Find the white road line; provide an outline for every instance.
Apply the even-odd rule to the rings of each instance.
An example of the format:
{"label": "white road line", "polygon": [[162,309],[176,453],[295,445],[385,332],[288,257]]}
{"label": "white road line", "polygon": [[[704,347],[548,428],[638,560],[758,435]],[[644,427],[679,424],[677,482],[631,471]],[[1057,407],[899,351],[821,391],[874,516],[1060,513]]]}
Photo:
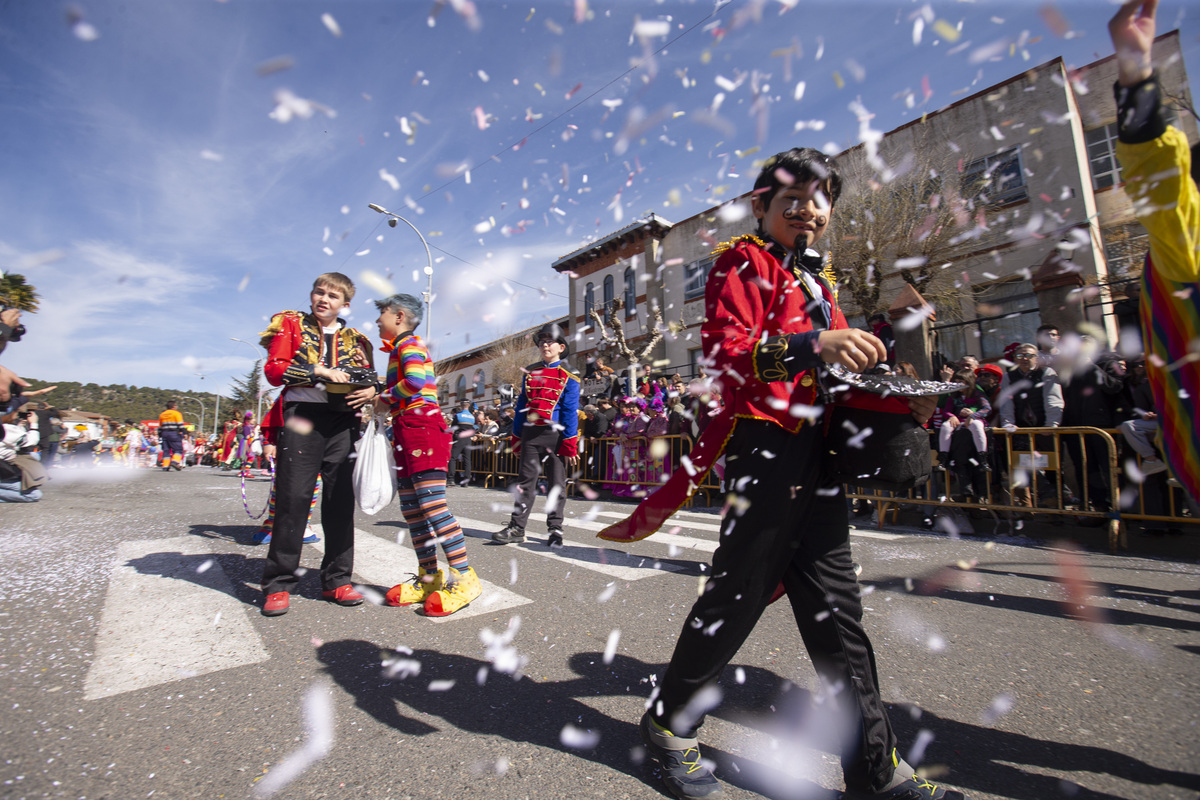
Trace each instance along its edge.
{"label": "white road line", "polygon": [[[684,570],[682,566],[660,562],[652,557],[631,555],[622,551],[601,546],[598,539],[585,543],[564,539],[564,548],[552,550],[545,543],[545,536],[526,530],[526,544],[519,546],[522,551],[600,573],[626,581],[633,581],[656,576],[668,572],[678,572]],[[478,531],[489,535],[500,527],[497,523],[456,517],[464,530]],[[577,522],[567,519],[567,527],[586,527],[592,524],[598,530],[605,526],[594,523]],[[545,521],[545,514],[531,514],[531,520]]]}
{"label": "white road line", "polygon": [[[389,588],[401,582],[411,574],[417,573],[418,561],[415,553],[410,547],[355,528],[355,574],[361,577],[366,583]],[[479,598],[461,610],[447,617],[428,617],[433,622],[445,622],[485,614],[534,602],[530,599],[490,582],[480,575],[483,592]],[[318,532],[323,541],[311,546],[324,554],[324,534],[318,523],[311,526]],[[399,613],[406,609],[394,609]]]}
{"label": "white road line", "polygon": [[191,535],[178,538],[122,542],[118,547],[96,639],[96,655],[85,679],[84,699],[94,700],[199,675],[265,661],[270,657],[247,615],[247,605],[234,596],[234,586],[203,541]]}
{"label": "white road line", "polygon": [[[675,526],[680,526],[683,530],[695,529],[719,532],[720,525],[710,523],[701,523],[679,518],[683,512],[678,512],[663,525],[663,530],[668,530]],[[896,534],[865,530],[850,526],[850,535],[888,541],[905,538],[906,534]],[[659,538],[662,531],[647,538],[653,541],[669,542],[674,541],[680,546],[689,546],[680,541],[686,537],[668,534],[666,539]],[[629,514],[603,511],[596,516],[617,519],[623,519]],[[712,546],[707,548],[710,552],[715,549],[716,542],[708,542]],[[600,530],[608,526],[602,525],[594,529]],[[695,540],[703,542],[706,540]]]}
{"label": "white road line", "polygon": [[[676,526],[686,529],[702,530],[716,532],[720,531],[720,523],[702,522],[680,518],[678,512],[666,521],[662,527],[666,529]],[[602,511],[596,516],[617,520],[625,519],[630,514],[617,512]],[[710,514],[708,519],[718,519]]]}

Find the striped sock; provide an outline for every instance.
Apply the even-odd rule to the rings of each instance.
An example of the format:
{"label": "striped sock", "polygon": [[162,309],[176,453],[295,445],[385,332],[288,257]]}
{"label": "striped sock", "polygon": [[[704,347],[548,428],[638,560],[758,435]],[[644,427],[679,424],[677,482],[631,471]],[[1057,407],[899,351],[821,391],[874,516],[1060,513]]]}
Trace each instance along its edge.
{"label": "striped sock", "polygon": [[414,481],[414,492],[419,502],[422,515],[441,545],[451,568],[460,571],[464,571],[469,568],[464,536],[456,519],[448,509],[445,491],[445,473],[438,472],[430,476],[426,476]]}
{"label": "striped sock", "polygon": [[416,491],[409,480],[401,480],[398,487],[402,513],[409,528],[410,537],[421,568],[427,572],[437,571],[436,543],[433,532],[425,517]]}

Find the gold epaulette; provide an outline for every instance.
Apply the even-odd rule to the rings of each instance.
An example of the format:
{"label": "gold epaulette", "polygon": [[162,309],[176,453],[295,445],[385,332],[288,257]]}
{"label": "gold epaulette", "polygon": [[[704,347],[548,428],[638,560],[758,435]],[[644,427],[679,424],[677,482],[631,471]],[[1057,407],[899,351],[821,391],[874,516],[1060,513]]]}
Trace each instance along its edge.
{"label": "gold epaulette", "polygon": [[303,319],[304,313],[297,311],[288,310],[280,312],[272,317],[270,324],[266,330],[260,333],[260,345],[265,349],[269,349],[273,338],[282,330],[283,318],[288,317],[293,317],[299,320]]}
{"label": "gold epaulette", "polygon": [[744,241],[754,243],[765,250],[768,246],[762,239],[752,234],[746,234],[719,244],[711,251],[711,255],[718,256],[723,253],[734,248],[739,243]]}
{"label": "gold epaulette", "polygon": [[369,340],[365,335],[353,328],[348,327],[345,327],[339,332],[344,342],[347,346],[353,346],[361,341],[366,340],[369,346]]}

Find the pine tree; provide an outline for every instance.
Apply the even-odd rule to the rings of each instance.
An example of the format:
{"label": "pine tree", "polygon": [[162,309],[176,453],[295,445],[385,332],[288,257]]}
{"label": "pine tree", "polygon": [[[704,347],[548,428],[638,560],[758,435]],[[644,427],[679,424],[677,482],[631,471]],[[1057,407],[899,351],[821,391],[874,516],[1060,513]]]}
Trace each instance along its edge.
{"label": "pine tree", "polygon": [[256,409],[260,392],[266,393],[262,380],[261,360],[257,360],[249,373],[242,379],[233,378],[231,382],[234,388],[233,405],[244,410]]}

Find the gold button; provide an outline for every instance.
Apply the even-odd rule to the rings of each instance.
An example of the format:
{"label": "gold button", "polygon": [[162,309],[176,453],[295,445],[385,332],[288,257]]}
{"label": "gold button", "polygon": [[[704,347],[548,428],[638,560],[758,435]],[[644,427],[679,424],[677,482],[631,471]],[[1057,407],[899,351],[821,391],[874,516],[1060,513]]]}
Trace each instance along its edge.
{"label": "gold button", "polygon": [[811,387],[814,383],[814,379],[811,373],[806,372],[801,379],[800,384],[804,387]]}

